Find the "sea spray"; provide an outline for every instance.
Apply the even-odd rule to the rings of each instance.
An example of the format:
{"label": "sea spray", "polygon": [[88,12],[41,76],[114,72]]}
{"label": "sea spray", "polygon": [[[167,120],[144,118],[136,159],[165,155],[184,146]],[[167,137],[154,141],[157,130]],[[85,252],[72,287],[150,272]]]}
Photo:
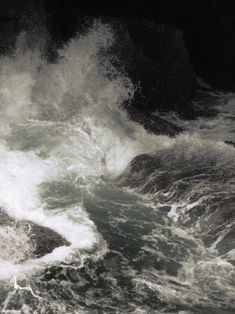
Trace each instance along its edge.
{"label": "sea spray", "polygon": [[68,241],[71,245],[57,247],[54,251],[39,258],[29,258],[22,263],[20,257],[30,250],[28,235],[9,232],[9,226],[0,230],[1,239],[6,247],[16,239],[15,248],[18,242],[25,244],[14,252],[15,259],[6,251],[0,254],[1,303],[3,312],[18,311],[25,313],[91,313],[95,311],[129,313],[137,311],[160,313],[186,311],[194,313],[226,309],[234,311],[234,257],[232,245],[234,218],[232,207],[234,184],[234,147],[206,136],[208,123],[203,133],[198,127],[198,121],[192,123],[178,119],[178,123],[187,124],[187,132],[173,138],[148,133],[143,127],[130,120],[122,105],[132,100],[135,88],[129,78],[112,65],[109,49],[114,42],[111,26],[96,22],[84,35],[78,35],[60,50],[56,62],[48,63],[38,50],[22,49],[22,37],[18,48],[13,56],[5,56],[0,58],[0,104],[1,108],[0,127],[1,142],[0,151],[0,205],[16,222],[23,219],[54,230]]}

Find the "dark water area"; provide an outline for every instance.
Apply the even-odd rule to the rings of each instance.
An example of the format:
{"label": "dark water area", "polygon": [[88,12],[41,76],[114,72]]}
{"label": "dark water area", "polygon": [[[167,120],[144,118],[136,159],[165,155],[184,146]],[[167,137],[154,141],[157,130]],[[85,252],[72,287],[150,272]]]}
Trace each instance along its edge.
{"label": "dark water area", "polygon": [[[176,133],[162,135],[149,132],[140,124],[131,120],[123,105],[133,100],[136,88],[130,78],[116,68],[103,52],[109,49],[115,42],[111,26],[95,21],[92,28],[82,35],[75,37],[58,52],[58,60],[51,64],[38,49],[27,49],[25,45],[27,37],[25,33],[19,35],[14,55],[1,56],[0,61],[0,162],[0,203],[2,219],[0,223],[0,313],[177,313],[182,314],[211,313],[226,314],[235,312],[235,148],[228,143],[233,143],[235,130],[234,94],[216,91],[201,81],[194,100],[195,111],[206,113],[193,120],[182,119],[176,112],[165,112],[157,111],[153,114],[160,124],[175,126]],[[52,250],[35,254],[35,247],[40,250],[40,235],[50,229],[56,243]]]}

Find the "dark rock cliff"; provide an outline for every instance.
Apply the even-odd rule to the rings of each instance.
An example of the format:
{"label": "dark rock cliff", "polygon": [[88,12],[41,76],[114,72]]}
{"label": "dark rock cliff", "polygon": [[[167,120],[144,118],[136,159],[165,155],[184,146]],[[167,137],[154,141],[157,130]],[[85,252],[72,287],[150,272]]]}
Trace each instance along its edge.
{"label": "dark rock cliff", "polygon": [[235,24],[235,0],[147,0],[128,0],[124,1],[118,0],[58,0],[45,1],[49,18],[48,20],[49,26],[53,35],[64,40],[70,36],[75,35],[78,24],[77,15],[104,16],[133,19],[145,19],[150,20],[158,24],[165,24],[181,30],[184,34],[184,39],[196,74],[204,79],[215,87],[227,90],[235,90],[235,58],[233,57],[235,49],[235,38],[234,34]]}
{"label": "dark rock cliff", "polygon": [[117,0],[45,0],[10,0],[0,2],[0,47],[1,51],[4,49],[2,39],[7,37],[3,33],[14,34],[13,28],[16,32],[20,29],[19,19],[27,20],[32,14],[32,12],[38,11],[41,18],[45,15],[47,19],[48,27],[53,37],[65,41],[74,36],[79,26],[79,21],[78,16],[82,16],[87,15],[95,17],[104,16],[133,19],[145,19],[150,20],[158,24],[165,24],[173,27],[179,29],[184,32],[184,38],[195,72],[209,83],[218,88],[229,90],[235,90],[235,58],[233,57],[235,48],[235,38],[234,34],[235,24],[235,1],[231,0],[152,0],[147,1],[143,0],[129,0],[125,1]]}
{"label": "dark rock cliff", "polygon": [[[141,122],[141,112],[145,111],[144,126],[154,132],[166,133],[172,135],[179,130],[172,125],[161,124],[157,118],[149,115],[157,109],[165,111],[170,110],[175,110],[184,118],[195,118],[198,114],[194,109],[191,102],[195,86],[195,75],[200,76],[215,87],[227,90],[235,90],[235,60],[232,53],[235,48],[234,23],[235,3],[231,0],[177,0],[133,1],[99,0],[95,1],[87,0],[41,0],[10,0],[6,2],[0,2],[0,53],[10,53],[14,48],[14,44],[18,33],[23,29],[32,34],[25,39],[30,48],[40,40],[36,37],[38,33],[48,31],[48,40],[43,37],[44,44],[48,58],[53,62],[56,58],[56,49],[65,43],[86,25],[86,19],[100,18],[112,23],[117,41],[113,50],[118,56],[119,61],[115,59],[117,66],[121,66],[132,80],[137,88],[132,106],[128,108],[131,119]],[[152,120],[149,124],[147,120]],[[160,127],[156,128],[157,123]],[[165,132],[166,127],[169,131]]]}
{"label": "dark rock cliff", "polygon": [[157,25],[151,21],[143,20],[138,21],[130,20],[116,20],[112,23],[116,37],[116,43],[114,48],[114,52],[120,61],[120,66],[122,66],[137,87],[133,103],[133,107],[138,109],[150,111],[161,110],[175,110],[181,113],[187,113],[190,108],[190,102],[195,86],[195,77],[186,48],[184,44],[182,32],[166,25]]}

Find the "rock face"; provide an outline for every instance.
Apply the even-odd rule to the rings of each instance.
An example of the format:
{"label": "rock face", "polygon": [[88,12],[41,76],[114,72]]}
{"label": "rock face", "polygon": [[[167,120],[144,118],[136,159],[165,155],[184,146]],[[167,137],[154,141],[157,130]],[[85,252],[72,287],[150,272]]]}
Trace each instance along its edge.
{"label": "rock face", "polygon": [[114,49],[118,56],[121,64],[128,75],[137,87],[133,104],[135,108],[153,111],[157,109],[162,110],[175,110],[182,113],[189,111],[190,106],[190,102],[195,85],[195,77],[186,48],[185,49],[182,32],[178,30],[165,25],[156,25],[155,23],[145,20],[138,21],[128,20],[125,21],[117,20],[112,24],[115,31],[117,42]]}
{"label": "rock face", "polygon": [[126,1],[118,0],[83,0],[79,1],[67,0],[51,0],[46,2],[46,8],[49,19],[49,26],[55,35],[64,39],[74,35],[76,33],[77,21],[76,17],[79,15],[87,15],[95,17],[105,16],[136,20],[147,19],[159,24],[166,24],[183,31],[185,43],[190,55],[191,60],[196,74],[215,87],[235,91],[235,60],[234,56],[235,44],[234,28],[235,28],[235,0],[180,0],[176,1],[170,0],[130,0]]}
{"label": "rock face", "polygon": [[[140,0],[139,1],[133,0],[126,1],[116,0],[82,0],[78,1],[70,0],[9,0],[0,2],[0,36],[5,32],[3,28],[14,27],[14,22],[9,22],[9,19],[15,18],[19,20],[20,17],[31,16],[31,11],[40,10],[40,16],[43,17],[41,13],[44,8],[49,30],[53,38],[60,39],[66,41],[75,35],[79,26],[78,16],[91,16],[96,18],[101,16],[138,20],[144,19],[152,21],[158,25],[165,24],[183,31],[185,43],[189,53],[196,74],[204,79],[215,87],[227,90],[235,90],[235,58],[233,57],[235,48],[235,38],[234,34],[235,22],[235,0],[181,0],[177,1],[167,0],[156,0],[152,1]],[[17,28],[21,26],[18,24]]]}
{"label": "rock face", "polygon": [[[140,19],[136,20],[127,18],[121,19],[107,17],[100,18],[112,24],[116,38],[116,44],[113,50],[113,55],[118,54],[119,63],[116,59],[117,65],[123,69],[132,80],[137,88],[133,105],[135,108],[152,112],[157,109],[162,110],[175,110],[181,113],[187,114],[190,110],[190,102],[195,85],[195,77],[186,48],[185,47],[182,32],[172,27],[161,24],[156,24],[149,20]],[[30,48],[35,41],[33,29],[37,26],[38,30],[34,33],[39,33],[44,30],[42,25],[46,23],[45,15],[48,21],[47,25],[53,40],[49,42],[52,47],[54,41],[63,43],[75,34],[86,20],[86,15],[81,12],[75,10],[70,12],[68,6],[65,7],[73,18],[69,20],[69,24],[63,25],[63,19],[64,9],[61,13],[60,6],[56,6],[55,11],[51,11],[52,7],[36,0],[31,3],[27,0],[24,0],[16,3],[12,0],[12,4],[0,4],[1,11],[0,18],[1,27],[0,32],[0,52],[5,53],[9,52],[14,48],[14,44],[17,35],[20,29],[26,29],[29,33],[27,41]],[[64,29],[57,34],[57,27],[60,31],[61,22]]]}
{"label": "rock face", "polygon": [[18,263],[22,262],[28,259],[37,258],[41,257],[51,252],[56,248],[60,246],[69,245],[69,242],[60,235],[54,231],[46,227],[40,226],[34,223],[29,221],[21,220],[17,221],[10,217],[4,210],[0,209],[0,258]]}
{"label": "rock face", "polygon": [[174,136],[179,133],[185,130],[182,128],[166,120],[162,117],[157,115],[154,113],[147,111],[144,112],[135,108],[129,106],[128,111],[129,117],[134,121],[140,124],[150,133],[166,135],[170,136]]}

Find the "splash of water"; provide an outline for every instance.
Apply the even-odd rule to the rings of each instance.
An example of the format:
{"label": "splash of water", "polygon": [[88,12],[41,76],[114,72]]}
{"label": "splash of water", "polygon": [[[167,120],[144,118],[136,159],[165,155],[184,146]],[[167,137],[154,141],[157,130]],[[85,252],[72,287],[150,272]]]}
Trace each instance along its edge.
{"label": "splash of water", "polygon": [[[50,65],[38,51],[23,48],[22,35],[18,41],[18,48],[13,56],[0,58],[0,179],[0,206],[15,220],[28,220],[56,231],[71,243],[69,247],[60,246],[51,253],[37,259],[29,257],[24,263],[20,262],[22,256],[29,253],[31,244],[26,233],[17,233],[9,227],[0,228],[1,245],[5,248],[4,254],[0,252],[0,279],[5,279],[37,269],[45,269],[46,265],[63,264],[61,273],[68,273],[81,268],[87,256],[96,263],[110,248],[120,266],[125,278],[116,279],[115,267],[106,265],[111,274],[103,276],[114,291],[122,290],[117,283],[126,281],[137,296],[129,308],[138,307],[140,296],[145,297],[146,287],[157,293],[161,301],[188,306],[190,302],[209,301],[204,295],[206,283],[201,281],[206,272],[215,269],[221,273],[213,289],[221,291],[222,280],[228,281],[233,269],[229,260],[233,258],[232,249],[228,248],[226,257],[216,255],[217,245],[226,237],[227,233],[216,235],[214,242],[208,244],[209,250],[199,237],[204,231],[205,223],[191,214],[201,205],[212,210],[221,204],[215,200],[213,189],[222,193],[224,188],[229,193],[233,190],[234,149],[221,141],[225,139],[218,130],[219,142],[210,133],[207,140],[208,121],[204,119],[205,133],[198,126],[200,121],[188,122],[176,120],[189,131],[174,138],[147,133],[143,127],[129,120],[127,113],[122,108],[122,104],[132,100],[135,88],[130,80],[113,66],[109,50],[115,41],[110,26],[95,22],[85,35],[77,36],[61,49],[56,63]],[[66,311],[67,302],[57,305],[43,290],[34,292],[43,294],[43,302],[39,299],[41,314],[53,308],[53,313]],[[4,310],[8,308],[11,299],[29,289],[21,289],[15,280],[16,291],[4,302]],[[63,288],[78,302],[80,297],[65,280]],[[161,265],[162,261],[171,275],[150,269]],[[224,125],[224,111],[215,122]],[[94,269],[88,275],[92,277],[91,284],[97,279]],[[93,304],[92,292],[86,296],[88,304]],[[100,229],[110,241],[107,245],[100,234]],[[117,178],[122,185],[120,189],[112,185]],[[231,173],[228,183],[223,181],[223,175]],[[103,177],[109,182],[102,191]],[[234,291],[229,285],[227,300]],[[121,292],[113,297],[123,301]],[[190,284],[195,284],[194,290],[187,292]],[[192,253],[187,247],[187,241],[191,241]],[[129,221],[131,230],[126,231],[125,226]],[[141,260],[142,274],[137,274]],[[51,280],[52,290],[58,284]],[[146,153],[141,164],[141,157],[133,158]],[[233,117],[228,107],[230,123]],[[211,221],[204,214],[206,223]],[[180,252],[175,252],[176,243]],[[21,249],[18,243],[25,243]],[[126,265],[133,267],[130,272]],[[95,191],[98,184],[102,187]],[[127,182],[127,189],[122,186]],[[130,239],[132,246],[127,246]],[[211,272],[206,280],[211,279]]]}
{"label": "splash of water", "polygon": [[[125,113],[121,108],[122,103],[131,99],[134,92],[134,88],[130,80],[117,71],[111,64],[108,57],[108,52],[113,43],[112,33],[109,26],[95,22],[87,34],[73,39],[63,48],[59,52],[58,62],[54,64],[48,64],[40,55],[39,51],[22,49],[22,35],[18,41],[18,49],[13,56],[6,56],[1,58],[0,63],[1,78],[0,82],[1,130],[1,165],[0,169],[2,182],[0,190],[0,204],[8,214],[16,219],[28,219],[43,226],[51,228],[62,235],[72,243],[71,247],[90,250],[97,244],[98,236],[93,224],[82,207],[82,200],[69,207],[66,212],[59,208],[52,213],[47,211],[40,195],[41,185],[53,181],[66,180],[72,182],[102,175],[113,177],[120,173],[135,155],[152,149],[152,143],[156,143],[156,137],[149,135],[146,143],[147,132],[141,127],[130,121]],[[167,138],[163,137],[157,140],[162,142]]]}

